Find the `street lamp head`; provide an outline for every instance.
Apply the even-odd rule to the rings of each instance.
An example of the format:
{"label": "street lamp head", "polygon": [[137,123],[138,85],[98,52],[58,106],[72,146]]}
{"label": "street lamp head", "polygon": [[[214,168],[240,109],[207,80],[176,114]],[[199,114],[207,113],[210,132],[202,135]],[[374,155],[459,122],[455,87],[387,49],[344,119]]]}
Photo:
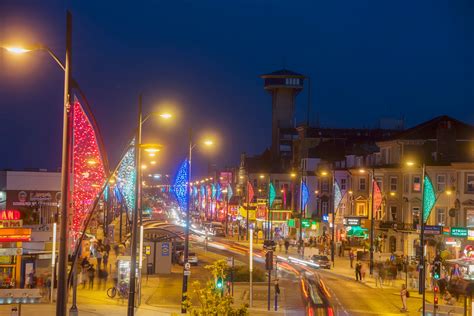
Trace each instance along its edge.
{"label": "street lamp head", "polygon": [[326,171],[322,171],[321,173],[321,177],[322,175],[323,177],[328,175],[328,172]]}
{"label": "street lamp head", "polygon": [[209,146],[211,146],[215,143],[211,140],[209,139],[204,141],[204,145]]}
{"label": "street lamp head", "polygon": [[7,46],[9,47],[5,47],[6,50],[11,53],[16,54],[23,54],[31,51],[32,50],[27,48],[21,47]]}
{"label": "street lamp head", "polygon": [[413,161],[408,161],[407,160],[406,165],[410,167],[415,165],[415,162]]}
{"label": "street lamp head", "polygon": [[293,178],[294,178],[298,175],[297,174],[293,172],[289,175]]}
{"label": "street lamp head", "polygon": [[172,114],[165,112],[166,113],[161,113],[159,116],[163,119],[167,120],[171,118],[172,118]]}

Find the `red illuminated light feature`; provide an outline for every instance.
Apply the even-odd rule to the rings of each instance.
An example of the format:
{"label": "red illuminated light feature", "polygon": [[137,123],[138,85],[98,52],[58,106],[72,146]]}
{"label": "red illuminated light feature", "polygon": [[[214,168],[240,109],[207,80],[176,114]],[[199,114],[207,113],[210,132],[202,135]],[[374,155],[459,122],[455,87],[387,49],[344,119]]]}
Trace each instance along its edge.
{"label": "red illuminated light feature", "polygon": [[20,211],[16,210],[3,210],[1,211],[0,212],[0,220],[19,220],[21,217]]}
{"label": "red illuminated light feature", "polygon": [[74,212],[72,222],[71,232],[74,240],[78,237],[79,232],[83,229],[83,223],[87,214],[91,211],[90,208],[101,187],[105,181],[106,177],[104,165],[100,152],[95,130],[89,120],[80,103],[76,101],[73,108],[73,178],[74,182],[72,195]]}
{"label": "red illuminated light feature", "polygon": [[0,229],[0,242],[27,242],[31,240],[31,229],[27,228],[17,228],[13,229],[7,228],[3,228],[5,229]]}

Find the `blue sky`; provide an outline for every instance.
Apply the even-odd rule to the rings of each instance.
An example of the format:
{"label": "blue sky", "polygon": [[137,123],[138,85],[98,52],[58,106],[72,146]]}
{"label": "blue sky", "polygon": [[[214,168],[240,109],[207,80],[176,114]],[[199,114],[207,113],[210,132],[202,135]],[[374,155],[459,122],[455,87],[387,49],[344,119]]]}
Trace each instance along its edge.
{"label": "blue sky", "polygon": [[[260,153],[271,141],[271,98],[263,89],[260,74],[285,67],[312,77],[312,98],[311,121],[333,127],[374,127],[381,117],[404,117],[407,127],[444,113],[473,124],[474,82],[474,3],[469,0],[445,1],[430,0],[370,1],[365,0],[311,1],[206,1],[3,1],[0,5],[0,41],[43,42],[63,57],[64,43],[65,9],[69,8],[74,15],[73,43],[73,72],[92,104],[112,162],[116,161],[134,126],[138,94],[143,93],[145,111],[150,111],[163,101],[173,102],[180,108],[179,127],[162,129],[149,122],[144,128],[145,140],[163,142],[166,148],[159,162],[159,171],[173,172],[186,152],[187,131],[190,126],[197,132],[212,130],[220,136],[218,149],[212,154],[196,148],[196,171],[201,174],[208,162],[218,162],[220,166],[237,164],[241,152]],[[63,75],[46,54],[38,52],[15,58],[0,50],[0,130],[4,152],[0,157],[0,168],[55,167],[60,166],[62,83]],[[306,89],[298,97],[297,121],[305,121]]]}

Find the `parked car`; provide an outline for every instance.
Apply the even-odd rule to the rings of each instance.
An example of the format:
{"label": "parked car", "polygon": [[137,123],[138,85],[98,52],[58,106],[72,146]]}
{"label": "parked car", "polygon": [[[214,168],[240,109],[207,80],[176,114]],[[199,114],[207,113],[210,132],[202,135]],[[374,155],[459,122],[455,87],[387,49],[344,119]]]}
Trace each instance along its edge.
{"label": "parked car", "polygon": [[222,228],[217,227],[217,228],[214,229],[214,236],[219,237],[226,237],[225,230]]}
{"label": "parked car", "polygon": [[331,262],[327,256],[323,255],[314,255],[311,257],[311,261],[317,264],[322,268],[326,269],[330,269],[331,267]]}
{"label": "parked car", "polygon": [[[188,262],[192,265],[198,265],[198,258],[195,252],[189,252],[188,255]],[[178,263],[181,265],[184,265],[184,251],[180,252]]]}

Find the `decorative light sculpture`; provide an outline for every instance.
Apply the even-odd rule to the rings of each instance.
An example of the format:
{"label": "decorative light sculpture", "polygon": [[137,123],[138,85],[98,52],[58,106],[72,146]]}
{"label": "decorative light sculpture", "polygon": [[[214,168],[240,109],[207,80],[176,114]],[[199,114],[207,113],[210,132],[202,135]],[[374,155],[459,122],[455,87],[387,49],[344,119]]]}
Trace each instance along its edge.
{"label": "decorative light sculpture", "polygon": [[178,203],[180,207],[183,211],[187,209],[187,205],[188,197],[187,191],[189,170],[189,163],[187,159],[185,159],[180,166],[176,175],[174,183],[174,193]]}
{"label": "decorative light sculpture", "polygon": [[270,183],[269,186],[269,208],[271,208],[276,197],[276,192],[274,187],[272,183]]}
{"label": "decorative light sculpture", "polygon": [[135,138],[133,138],[130,144],[128,149],[123,158],[117,171],[117,185],[125,202],[126,207],[128,212],[130,213],[134,210],[135,204],[136,195],[135,188],[136,179],[135,156]]}
{"label": "decorative light sculpture", "polygon": [[309,200],[309,192],[308,188],[306,184],[306,182],[302,182],[302,191],[301,195],[302,203],[302,208],[304,209],[306,206]]}
{"label": "decorative light sculpture", "polygon": [[72,194],[73,212],[71,228],[71,235],[74,243],[83,229],[83,224],[86,217],[91,210],[90,208],[99,192],[106,179],[105,169],[98,143],[95,130],[79,102],[76,99],[73,106],[73,122],[72,126],[73,132],[72,158],[73,164],[72,168],[73,176],[73,187]]}
{"label": "decorative light sculpture", "polygon": [[423,221],[426,223],[428,219],[432,209],[436,202],[436,194],[432,183],[431,180],[428,175],[425,175],[424,183],[423,202]]}
{"label": "decorative light sculpture", "polygon": [[338,181],[334,181],[334,210],[337,211],[342,200],[342,194],[339,186],[337,182]]}

